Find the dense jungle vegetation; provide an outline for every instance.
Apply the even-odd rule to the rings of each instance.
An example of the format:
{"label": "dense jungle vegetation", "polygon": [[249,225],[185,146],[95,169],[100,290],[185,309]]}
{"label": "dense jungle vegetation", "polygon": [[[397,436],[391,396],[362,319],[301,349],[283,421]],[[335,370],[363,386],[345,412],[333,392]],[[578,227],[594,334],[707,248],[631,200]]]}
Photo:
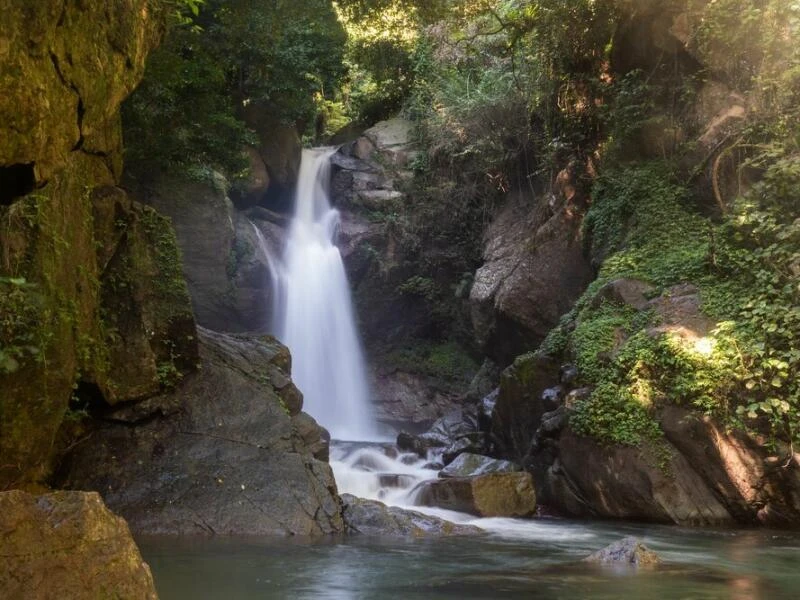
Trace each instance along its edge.
{"label": "dense jungle vegetation", "polygon": [[[684,50],[663,60],[637,60],[620,52],[621,28],[649,3],[632,0],[357,0],[290,2],[283,0],[192,0],[176,3],[176,17],[165,44],[151,58],[144,82],[127,103],[124,115],[129,168],[181,169],[194,178],[219,169],[233,182],[247,177],[243,148],[253,138],[244,115],[247,105],[261,106],[282,122],[294,125],[308,144],[322,143],[348,125],[366,125],[399,112],[415,122],[423,152],[415,163],[414,203],[390,217],[409,244],[420,247],[419,282],[446,322],[454,319],[448,304],[454,292],[435,279],[438,268],[446,261],[451,271],[470,273],[481,263],[481,235],[497,203],[512,190],[546,200],[555,174],[569,166],[588,199],[583,228],[584,244],[599,277],[538,351],[576,362],[582,381],[594,391],[575,406],[571,421],[578,431],[608,442],[635,445],[661,435],[654,414],[666,403],[680,404],[716,416],[731,427],[748,428],[775,440],[800,441],[800,157],[800,3],[786,0],[668,0],[675,10],[692,15]],[[676,284],[690,282],[700,289],[703,311],[717,324],[712,332],[690,342],[674,334],[656,335],[657,315],[592,300],[602,284],[623,277],[644,280],[655,297]],[[710,82],[740,96],[746,111],[709,151],[698,142],[713,115],[699,114],[700,92]],[[434,259],[424,259],[431,244],[444,250]]]}

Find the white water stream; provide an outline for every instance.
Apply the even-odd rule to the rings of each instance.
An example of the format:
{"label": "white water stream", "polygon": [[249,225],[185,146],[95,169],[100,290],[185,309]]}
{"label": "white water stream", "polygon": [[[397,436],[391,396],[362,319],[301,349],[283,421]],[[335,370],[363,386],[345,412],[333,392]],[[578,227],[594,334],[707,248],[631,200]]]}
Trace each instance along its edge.
{"label": "white water stream", "polygon": [[412,453],[401,453],[391,444],[384,443],[372,415],[363,356],[355,326],[349,287],[342,259],[335,242],[339,221],[339,212],[331,207],[328,194],[332,149],[303,150],[295,207],[286,247],[281,261],[273,261],[263,235],[254,224],[256,235],[268,261],[272,277],[274,329],[281,340],[290,348],[293,359],[292,377],[304,396],[304,410],[330,431],[332,437],[331,462],[339,491],[405,508],[410,508],[461,523],[471,523],[493,531],[519,531],[520,527],[536,528],[535,523],[509,519],[477,519],[469,515],[433,508],[416,506],[416,489],[420,483],[437,477],[438,468],[432,464],[441,458],[433,453],[424,460]]}
{"label": "white water stream", "polygon": [[338,440],[375,440],[379,438],[372,414],[363,356],[354,321],[349,286],[340,252],[334,243],[340,220],[339,213],[329,202],[330,157],[336,149],[303,150],[295,204],[295,211],[281,265],[271,266],[275,296],[273,326],[277,336],[290,348],[293,359],[292,378],[304,396],[304,410],[310,414]]}

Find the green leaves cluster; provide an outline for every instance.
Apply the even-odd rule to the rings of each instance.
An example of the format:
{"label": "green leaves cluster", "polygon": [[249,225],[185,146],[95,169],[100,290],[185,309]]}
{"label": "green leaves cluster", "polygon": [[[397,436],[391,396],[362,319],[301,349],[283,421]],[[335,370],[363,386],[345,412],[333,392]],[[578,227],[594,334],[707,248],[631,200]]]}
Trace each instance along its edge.
{"label": "green leaves cluster", "polygon": [[39,312],[40,308],[38,300],[36,287],[21,277],[0,277],[0,374],[9,374],[17,371],[27,360],[41,358],[43,349],[41,345],[47,343],[42,337],[38,327]]}
{"label": "green leaves cluster", "polygon": [[129,165],[143,172],[154,166],[186,168],[190,165],[201,165],[220,170],[233,180],[248,164],[241,151],[244,145],[256,142],[244,114],[250,105],[287,123],[295,124],[301,133],[314,124],[317,113],[334,92],[344,72],[343,59],[345,33],[329,0],[311,0],[301,3],[284,0],[191,0],[181,14],[192,19],[192,26],[173,27],[162,47],[150,56],[144,80],[124,106],[123,117]]}

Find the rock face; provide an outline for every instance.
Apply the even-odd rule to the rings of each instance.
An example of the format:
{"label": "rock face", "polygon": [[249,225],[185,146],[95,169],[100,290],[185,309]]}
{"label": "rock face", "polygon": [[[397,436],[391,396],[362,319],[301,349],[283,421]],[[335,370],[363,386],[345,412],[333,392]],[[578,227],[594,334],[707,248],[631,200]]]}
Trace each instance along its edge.
{"label": "rock face", "polygon": [[[727,429],[711,417],[675,405],[661,406],[654,414],[664,439],[642,443],[640,447],[606,445],[576,434],[569,425],[569,415],[576,401],[589,397],[591,390],[578,387],[580,380],[573,367],[561,366],[539,353],[522,356],[502,374],[498,396],[491,413],[491,430],[501,454],[518,461],[533,473],[540,504],[558,513],[582,517],[625,518],[687,525],[762,524],[781,526],[800,522],[800,457],[784,444],[770,450],[765,439]],[[698,289],[686,284],[674,286],[650,300],[651,287],[633,280],[616,280],[600,288],[592,302],[607,302],[654,313],[659,324],[645,331],[650,337],[667,334],[692,343],[712,330],[715,324],[701,312]]]}
{"label": "rock face", "polygon": [[[273,291],[271,284],[270,261],[279,258],[283,244],[283,234],[289,219],[258,207],[242,212],[236,210],[228,195],[228,182],[219,174],[211,182],[197,182],[161,174],[148,182],[133,181],[130,177],[125,181],[142,200],[171,219],[181,251],[183,269],[198,324],[216,331],[239,332],[268,330]],[[254,227],[258,228],[267,245],[269,256],[263,250]]]}
{"label": "rock face", "polygon": [[76,448],[62,469],[63,487],[100,491],[111,508],[125,516],[134,532],[160,534],[319,535],[342,531],[341,507],[329,464],[318,459],[327,457],[327,433],[301,411],[302,397],[288,377],[291,361],[287,350],[273,339],[223,335],[200,329],[202,370],[186,378],[178,390],[139,404],[106,413],[103,424]]}
{"label": "rock face", "polygon": [[477,527],[466,525],[461,525],[415,511],[402,509],[397,507],[389,507],[378,501],[362,499],[345,493],[342,497],[344,505],[344,518],[348,532],[369,535],[387,537],[435,537],[459,535],[473,535],[483,532]]}
{"label": "rock face", "polygon": [[423,483],[417,495],[417,503],[424,506],[431,506],[468,513],[483,517],[525,517],[533,514],[536,508],[536,497],[530,473],[492,473],[475,477],[442,479]]}
{"label": "rock face", "polygon": [[165,15],[147,0],[115,0],[109,3],[13,2],[4,4],[0,24],[6,34],[0,47],[0,81],[7,92],[0,100],[0,290],[0,347],[2,351],[0,374],[0,489],[41,481],[48,476],[61,427],[71,399],[75,409],[140,399],[157,392],[164,385],[193,368],[197,355],[193,319],[170,224],[152,210],[133,202],[117,185],[121,169],[121,129],[117,108],[141,77],[146,55],[160,39]]}
{"label": "rock face", "polygon": [[273,116],[274,112],[271,107],[260,102],[252,102],[243,109],[242,116],[247,125],[254,131],[258,139],[257,147],[248,149],[250,158],[252,175],[248,193],[237,200],[241,207],[256,205],[279,210],[286,210],[291,206],[292,194],[298,177],[301,159],[302,143],[294,125],[285,124]]}
{"label": "rock face", "polygon": [[410,164],[419,152],[414,143],[412,122],[401,119],[391,119],[376,124],[355,140],[345,145],[332,157],[333,167],[331,186],[332,203],[341,211],[342,221],[339,244],[351,286],[360,332],[365,342],[371,365],[370,381],[380,420],[393,423],[409,423],[420,427],[428,425],[458,404],[461,389],[467,382],[455,382],[425,371],[425,360],[408,361],[398,367],[397,354],[408,354],[429,342],[437,333],[436,317],[422,288],[409,285],[420,272],[419,258],[410,246],[412,241],[398,224],[413,208],[409,183],[413,177]]}
{"label": "rock face", "polygon": [[101,598],[115,598],[155,600],[157,596],[149,567],[143,560],[123,519],[110,512],[96,493],[60,492],[37,496],[16,490],[0,493],[0,537],[3,541],[0,569],[0,596],[7,598],[53,599],[58,598],[90,599]]}
{"label": "rock face", "polygon": [[584,559],[585,562],[606,565],[629,565],[635,567],[641,567],[654,566],[661,563],[659,556],[654,552],[650,550],[639,540],[633,537],[627,537],[592,554]]}
{"label": "rock face", "polygon": [[508,198],[485,233],[484,264],[476,272],[470,295],[472,322],[476,338],[488,356],[501,365],[508,365],[514,357],[537,346],[563,314],[567,312],[593,278],[592,270],[583,253],[580,232],[584,199],[571,184],[568,169],[557,178],[552,203],[532,202],[520,194]]}

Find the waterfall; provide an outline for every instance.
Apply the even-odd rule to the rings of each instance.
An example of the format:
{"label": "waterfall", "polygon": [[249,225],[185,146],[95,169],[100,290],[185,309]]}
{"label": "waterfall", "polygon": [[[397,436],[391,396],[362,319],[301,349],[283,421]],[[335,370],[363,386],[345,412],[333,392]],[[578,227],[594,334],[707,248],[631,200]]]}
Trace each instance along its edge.
{"label": "waterfall", "polygon": [[[355,326],[349,287],[341,255],[334,242],[339,224],[339,212],[330,206],[327,189],[330,176],[330,158],[334,149],[303,150],[296,200],[295,210],[281,266],[270,264],[271,276],[278,286],[273,288],[274,331],[292,353],[292,378],[304,396],[304,410],[330,431],[333,438],[344,440],[373,440],[378,437],[372,416],[363,356]],[[258,240],[267,251],[262,237]]]}

